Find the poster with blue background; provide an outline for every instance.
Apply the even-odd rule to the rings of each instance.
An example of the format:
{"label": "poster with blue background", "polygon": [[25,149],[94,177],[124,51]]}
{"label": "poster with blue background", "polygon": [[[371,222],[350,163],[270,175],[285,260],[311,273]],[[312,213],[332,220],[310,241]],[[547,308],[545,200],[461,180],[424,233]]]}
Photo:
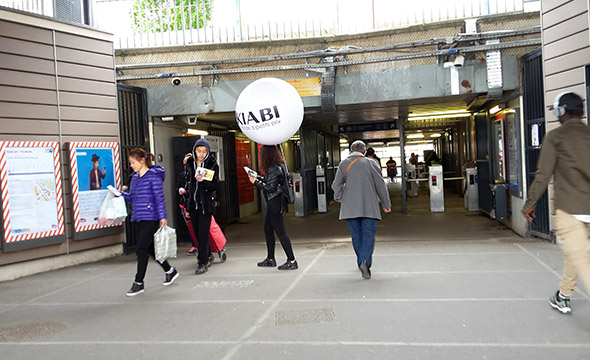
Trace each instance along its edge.
{"label": "poster with blue background", "polygon": [[78,148],[76,152],[76,156],[78,171],[78,183],[80,191],[101,190],[106,190],[108,185],[115,187],[115,170],[113,156],[114,149],[110,148]]}

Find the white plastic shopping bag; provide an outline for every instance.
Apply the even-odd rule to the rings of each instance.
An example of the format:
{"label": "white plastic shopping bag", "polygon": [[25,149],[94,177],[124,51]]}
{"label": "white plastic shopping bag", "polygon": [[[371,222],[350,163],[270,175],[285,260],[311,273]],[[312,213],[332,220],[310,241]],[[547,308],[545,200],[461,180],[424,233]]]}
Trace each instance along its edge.
{"label": "white plastic shopping bag", "polygon": [[124,198],[122,197],[117,197],[110,192],[108,192],[101,206],[98,219],[98,223],[101,225],[119,225],[123,223],[127,215],[127,210]]}
{"label": "white plastic shopping bag", "polygon": [[176,233],[174,228],[167,226],[158,229],[154,235],[154,242],[155,256],[157,261],[161,263],[169,258],[176,258],[177,254]]}

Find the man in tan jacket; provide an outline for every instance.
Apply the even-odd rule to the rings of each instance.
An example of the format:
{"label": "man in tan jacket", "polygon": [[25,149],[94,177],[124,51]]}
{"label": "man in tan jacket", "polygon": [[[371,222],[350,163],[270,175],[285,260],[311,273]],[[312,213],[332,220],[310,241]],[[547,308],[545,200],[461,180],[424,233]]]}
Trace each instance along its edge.
{"label": "man in tan jacket", "polygon": [[553,176],[554,181],[555,230],[564,254],[564,267],[559,289],[550,299],[550,305],[562,313],[566,314],[571,312],[569,296],[575,291],[577,275],[580,275],[587,291],[590,291],[590,254],[586,245],[590,228],[590,162],[588,157],[590,153],[590,128],[581,121],[583,114],[583,100],[573,92],[559,94],[551,108],[561,123],[560,127],[548,133],[543,141],[535,179],[528,192],[528,198],[521,210],[528,221],[533,221],[535,204],[544,192]]}

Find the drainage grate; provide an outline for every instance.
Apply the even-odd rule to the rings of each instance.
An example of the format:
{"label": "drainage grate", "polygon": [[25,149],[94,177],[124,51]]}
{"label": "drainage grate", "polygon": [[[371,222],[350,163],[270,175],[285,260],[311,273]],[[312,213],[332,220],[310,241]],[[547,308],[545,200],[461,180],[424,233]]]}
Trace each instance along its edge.
{"label": "drainage grate", "polygon": [[58,333],[66,328],[65,324],[58,322],[39,322],[41,323],[20,324],[4,328],[0,328],[0,343],[7,342],[20,342],[32,340],[40,337],[52,335]]}
{"label": "drainage grate", "polygon": [[286,325],[307,324],[315,323],[332,322],[335,320],[334,314],[331,308],[321,308],[323,309],[302,310],[280,311],[276,311],[276,326]]}
{"label": "drainage grate", "polygon": [[310,249],[315,250],[324,250],[339,249],[350,248],[352,244],[348,243],[321,243],[319,244],[313,244],[307,247]]}

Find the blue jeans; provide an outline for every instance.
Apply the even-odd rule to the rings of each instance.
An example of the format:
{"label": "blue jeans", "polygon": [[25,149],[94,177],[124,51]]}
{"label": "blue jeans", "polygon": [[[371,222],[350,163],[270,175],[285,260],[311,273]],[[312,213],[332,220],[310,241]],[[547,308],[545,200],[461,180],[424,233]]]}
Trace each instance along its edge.
{"label": "blue jeans", "polygon": [[354,250],[357,256],[357,264],[360,265],[364,260],[368,265],[370,267],[372,263],[372,255],[375,243],[375,234],[378,220],[373,218],[355,218],[351,219],[346,219],[351,236]]}

